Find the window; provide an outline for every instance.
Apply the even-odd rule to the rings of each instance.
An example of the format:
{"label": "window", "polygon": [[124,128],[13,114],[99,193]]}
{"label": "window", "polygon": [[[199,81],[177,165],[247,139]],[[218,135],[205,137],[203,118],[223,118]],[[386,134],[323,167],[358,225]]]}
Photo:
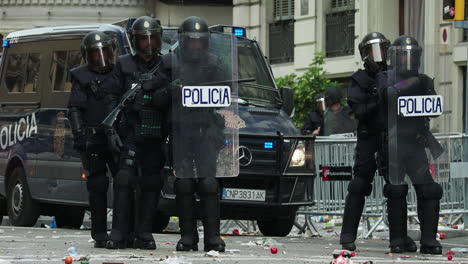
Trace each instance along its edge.
{"label": "window", "polygon": [[269,33],[269,51],[270,63],[274,64],[279,63],[294,62],[294,23],[293,19],[288,21],[282,21],[274,24],[270,24]]}
{"label": "window", "polygon": [[354,54],[354,48],[355,14],[354,9],[350,11],[344,11],[332,13],[326,15],[326,57],[334,57],[352,55]]}
{"label": "window", "polygon": [[275,0],[274,3],[274,17],[275,21],[291,20],[294,19],[294,0]]}
{"label": "window", "polygon": [[5,85],[9,93],[31,93],[36,92],[39,81],[39,73],[41,57],[39,53],[14,53],[10,54],[6,60]]}
{"label": "window", "polygon": [[50,78],[52,86],[52,90],[55,91],[67,92],[71,91],[72,84],[71,83],[71,76],[69,70],[79,66],[82,61],[80,51],[54,51],[53,54],[52,64],[50,72]]}
{"label": "window", "polygon": [[278,63],[293,62],[294,60],[294,0],[274,0],[274,20],[277,21],[269,26],[269,50],[270,64]]}
{"label": "window", "polygon": [[327,12],[325,20],[326,24],[325,28],[326,36],[325,41],[326,39],[326,57],[333,57],[353,55],[354,53],[355,17],[355,5],[354,0],[330,0],[329,12]]}

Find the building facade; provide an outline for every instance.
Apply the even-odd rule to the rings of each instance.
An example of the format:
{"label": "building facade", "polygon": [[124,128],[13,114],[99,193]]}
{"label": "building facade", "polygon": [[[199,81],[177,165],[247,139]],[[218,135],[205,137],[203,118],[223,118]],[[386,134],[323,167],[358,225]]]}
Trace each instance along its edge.
{"label": "building facade", "polygon": [[136,17],[144,15],[153,16],[159,18],[164,26],[175,26],[180,25],[184,18],[191,15],[195,15],[205,18],[209,24],[228,24],[232,23],[232,0],[201,0],[197,1],[191,0],[80,0],[0,0],[0,34],[6,36],[9,32],[37,27],[42,27],[62,25],[106,23],[113,23],[131,17]]}
{"label": "building facade", "polygon": [[434,121],[434,129],[442,131],[448,126],[449,131],[464,132],[468,116],[466,83],[465,79],[468,54],[467,32],[454,27],[453,22],[442,20],[442,1],[407,0],[241,0],[233,0],[233,23],[247,27],[248,37],[257,39],[269,59],[276,76],[283,76],[290,73],[300,74],[306,70],[316,52],[324,52],[326,56],[325,68],[331,78],[345,83],[353,72],[362,66],[358,45],[365,34],[374,31],[382,32],[391,42],[400,35],[406,34],[414,36],[425,47],[424,72],[434,78],[438,92],[444,96],[445,111],[447,118]]}

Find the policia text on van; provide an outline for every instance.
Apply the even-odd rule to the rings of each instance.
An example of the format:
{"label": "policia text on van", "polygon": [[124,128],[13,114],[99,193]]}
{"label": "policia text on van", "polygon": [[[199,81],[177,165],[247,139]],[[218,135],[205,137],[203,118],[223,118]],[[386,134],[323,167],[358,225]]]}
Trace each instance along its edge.
{"label": "policia text on van", "polygon": [[[13,225],[26,226],[34,225],[39,215],[55,215],[59,226],[79,227],[82,222],[84,210],[88,207],[85,172],[82,168],[78,153],[72,149],[72,137],[66,109],[71,87],[69,70],[82,64],[79,49],[81,40],[86,33],[96,30],[103,31],[112,36],[118,45],[117,53],[124,54],[130,51],[125,31],[134,20],[130,19],[114,25],[85,25],[42,28],[13,32],[7,36],[0,71],[0,191],[0,211],[2,215],[8,215]],[[281,236],[288,234],[294,222],[295,214],[300,205],[311,205],[315,172],[313,160],[313,142],[311,138],[301,136],[288,116],[293,112],[292,91],[286,88],[277,88],[270,68],[257,43],[245,37],[245,29],[231,26],[220,25],[211,27],[211,31],[232,32],[236,37],[236,49],[238,56],[239,79],[244,81],[239,83],[239,116],[233,117],[241,124],[239,153],[240,177],[221,180],[221,218],[226,219],[256,219],[263,234]],[[154,231],[165,229],[171,215],[175,215],[175,204],[173,186],[175,178],[167,167],[165,171],[165,183],[158,208],[161,212],[154,223]],[[162,53],[168,53],[171,47],[176,48],[177,32],[176,28],[164,28]],[[112,198],[107,202],[112,205]]]}

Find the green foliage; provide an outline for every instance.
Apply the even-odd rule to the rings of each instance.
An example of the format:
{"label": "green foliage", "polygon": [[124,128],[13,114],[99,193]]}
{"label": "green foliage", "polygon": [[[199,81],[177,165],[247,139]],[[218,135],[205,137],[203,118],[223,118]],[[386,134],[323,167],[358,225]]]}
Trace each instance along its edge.
{"label": "green foliage", "polygon": [[295,113],[292,119],[294,123],[298,128],[302,127],[309,113],[315,109],[315,105],[314,98],[317,94],[324,93],[328,87],[340,85],[338,84],[340,83],[329,80],[325,76],[327,72],[322,68],[325,63],[325,52],[317,52],[311,62],[307,71],[303,75],[299,76],[293,73],[282,77],[276,78],[276,83],[278,87],[285,86],[293,88],[294,93]]}

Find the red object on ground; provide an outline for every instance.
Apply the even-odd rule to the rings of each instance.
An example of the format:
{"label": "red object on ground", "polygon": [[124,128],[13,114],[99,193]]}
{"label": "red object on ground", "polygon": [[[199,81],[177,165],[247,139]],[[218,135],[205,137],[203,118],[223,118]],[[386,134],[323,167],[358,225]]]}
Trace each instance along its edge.
{"label": "red object on ground", "polygon": [[453,256],[449,255],[447,258],[449,261],[453,259]]}
{"label": "red object on ground", "polygon": [[277,254],[278,252],[278,248],[274,247],[270,248],[271,253],[273,254]]}
{"label": "red object on ground", "polygon": [[457,229],[458,229],[458,225],[453,225],[452,228]]}
{"label": "red object on ground", "polygon": [[446,255],[455,255],[454,251],[450,250],[446,252]]}
{"label": "red object on ground", "polygon": [[73,263],[73,258],[70,256],[69,256],[65,258],[65,264],[69,264]]}
{"label": "red object on ground", "polygon": [[332,229],[330,229],[326,231],[329,233],[334,232],[334,230]]}
{"label": "red object on ground", "polygon": [[351,252],[350,256],[353,257],[357,256],[356,255],[356,253],[355,252]]}
{"label": "red object on ground", "polygon": [[239,235],[239,230],[238,229],[234,229],[232,233],[234,234],[232,235]]}
{"label": "red object on ground", "polygon": [[446,238],[446,234],[443,232],[439,232],[439,235],[440,239],[445,239]]}

